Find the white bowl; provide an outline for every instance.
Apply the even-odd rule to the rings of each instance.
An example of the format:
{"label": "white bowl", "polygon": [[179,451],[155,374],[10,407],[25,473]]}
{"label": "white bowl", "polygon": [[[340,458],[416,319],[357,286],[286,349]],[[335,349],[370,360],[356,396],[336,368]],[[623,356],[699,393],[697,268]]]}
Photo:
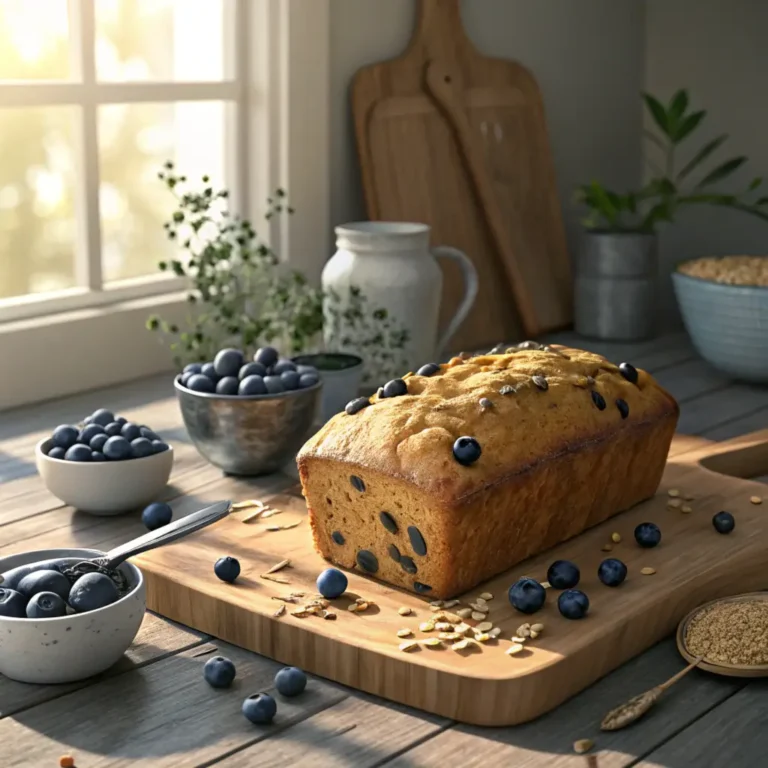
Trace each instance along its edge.
{"label": "white bowl", "polygon": [[[146,608],[145,582],[139,569],[130,563],[125,563],[119,568],[134,586],[131,592],[108,606],[90,612],[49,619],[36,619],[0,617],[0,674],[17,681],[36,684],[55,684],[79,681],[102,672],[117,662],[132,643],[141,625]],[[86,558],[103,555],[100,551],[88,549],[52,549],[27,552],[0,558],[0,574],[20,565],[53,558],[80,557]]]}
{"label": "white bowl", "polygon": [[138,509],[157,499],[169,480],[173,463],[173,448],[147,457],[122,461],[76,462],[51,458],[45,453],[52,444],[51,437],[39,442],[35,451],[38,471],[45,485],[52,494],[67,504],[87,513],[103,516],[111,516]]}

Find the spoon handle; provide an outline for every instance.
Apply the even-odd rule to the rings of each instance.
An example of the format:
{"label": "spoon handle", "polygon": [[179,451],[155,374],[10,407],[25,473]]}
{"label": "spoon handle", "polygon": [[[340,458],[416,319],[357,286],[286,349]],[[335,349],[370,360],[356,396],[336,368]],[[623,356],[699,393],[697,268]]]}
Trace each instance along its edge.
{"label": "spoon handle", "polygon": [[704,658],[703,656],[697,658],[685,668],[677,673],[666,681],[656,686],[663,691],[666,690],[699,665]]}
{"label": "spoon handle", "polygon": [[117,547],[109,551],[101,558],[94,559],[98,564],[108,569],[113,569],[132,556],[170,543],[223,518],[230,513],[232,505],[230,501],[222,501],[141,536]]}

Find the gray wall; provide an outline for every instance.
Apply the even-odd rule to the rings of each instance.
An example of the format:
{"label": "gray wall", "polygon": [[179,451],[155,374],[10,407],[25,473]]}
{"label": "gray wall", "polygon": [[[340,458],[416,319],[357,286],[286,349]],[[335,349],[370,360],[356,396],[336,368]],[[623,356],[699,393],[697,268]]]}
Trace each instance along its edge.
{"label": "gray wall", "polygon": [[[644,46],[644,4],[611,0],[581,0],[572,3],[559,0],[464,0],[462,7],[465,25],[476,46],[489,55],[519,60],[535,73],[544,95],[557,174],[572,246],[576,246],[578,219],[570,199],[575,185],[595,178],[620,188],[636,186],[642,173],[641,144],[641,107],[638,94],[642,90]],[[359,67],[398,55],[408,43],[414,24],[416,0],[332,0],[331,61],[332,115],[332,224],[365,218],[348,97],[349,82]]]}
{"label": "gray wall", "polygon": [[[727,191],[740,191],[756,176],[768,177],[768,48],[765,41],[768,28],[768,2],[760,0],[646,0],[646,88],[665,100],[679,87],[688,87],[693,104],[708,111],[700,136],[690,142],[691,152],[721,132],[731,136],[716,156],[722,160],[745,154],[750,160],[723,188]],[[736,212],[713,208],[701,208],[684,213],[675,224],[666,228],[661,236],[662,272],[664,279],[667,317],[674,317],[673,302],[668,276],[673,264],[683,259],[706,255],[755,253],[768,254],[768,223]]]}

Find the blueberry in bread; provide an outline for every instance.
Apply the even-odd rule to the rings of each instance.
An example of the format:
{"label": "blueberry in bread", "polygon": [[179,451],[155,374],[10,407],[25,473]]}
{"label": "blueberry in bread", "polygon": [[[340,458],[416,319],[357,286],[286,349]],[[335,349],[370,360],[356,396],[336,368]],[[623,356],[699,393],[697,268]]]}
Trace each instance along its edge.
{"label": "blueberry in bread", "polygon": [[652,496],[658,487],[679,414],[678,404],[649,374],[626,363],[617,366],[598,355],[581,350],[526,342],[494,354],[455,358],[442,366],[429,365],[384,387],[362,408],[359,403],[334,417],[302,447],[297,460],[316,547],[327,560],[413,592],[436,598],[452,597]]}

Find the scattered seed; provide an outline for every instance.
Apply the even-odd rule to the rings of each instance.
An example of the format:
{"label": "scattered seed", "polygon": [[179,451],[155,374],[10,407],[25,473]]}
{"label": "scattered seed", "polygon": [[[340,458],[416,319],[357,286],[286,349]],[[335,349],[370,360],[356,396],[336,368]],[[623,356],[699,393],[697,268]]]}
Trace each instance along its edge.
{"label": "scattered seed", "polygon": [[652,575],[656,573],[655,569],[651,567],[645,567],[641,569],[641,574],[646,575]]}
{"label": "scattered seed", "polygon": [[287,603],[294,603],[298,602],[296,597],[298,596],[290,595],[288,596],[272,596],[271,599],[281,601]]}
{"label": "scattered seed", "polygon": [[404,616],[408,616],[412,614],[412,610],[411,608],[406,606],[401,606],[398,610],[399,615]]}
{"label": "scattered seed", "polygon": [[581,739],[574,742],[573,747],[574,751],[579,754],[583,754],[591,750],[595,743],[590,739]]}
{"label": "scattered seed", "polygon": [[483,603],[476,602],[471,604],[471,608],[472,608],[474,612],[478,612],[484,614],[489,612],[489,608],[487,604],[483,602]]}
{"label": "scattered seed", "polygon": [[456,599],[455,599],[450,600],[445,602],[443,607],[447,609],[454,607],[460,604],[460,600]]}
{"label": "scattered seed", "polygon": [[547,589],[551,588],[551,584],[547,581],[543,581],[542,583],[541,581],[541,586],[546,589]]}
{"label": "scattered seed", "polygon": [[435,627],[434,623],[430,621],[426,622],[422,622],[419,626],[419,630],[422,632],[429,632],[434,631]]}
{"label": "scattered seed", "polygon": [[452,624],[457,624],[461,622],[461,617],[458,615],[449,611],[442,610],[434,615],[432,618],[433,621],[445,621]]}
{"label": "scattered seed", "polygon": [[518,654],[524,650],[524,645],[518,643],[514,643],[504,652],[508,655],[514,655]]}
{"label": "scattered seed", "polygon": [[544,629],[544,625],[541,623],[535,623],[530,626],[530,630],[533,632],[541,633]]}
{"label": "scattered seed", "polygon": [[285,559],[269,568],[262,576],[275,573],[287,567],[291,567],[291,563],[290,559]]}
{"label": "scattered seed", "polygon": [[524,623],[518,627],[515,633],[518,636],[523,637],[527,637],[530,635],[531,623]]}
{"label": "scattered seed", "polygon": [[281,525],[276,525],[269,526],[265,529],[270,532],[289,530],[295,528],[301,524],[301,520],[292,523]]}
{"label": "scattered seed", "polygon": [[439,632],[448,632],[453,631],[454,627],[453,624],[446,622],[435,622],[435,629]]}
{"label": "scattered seed", "polygon": [[260,508],[241,519],[243,523],[249,523],[260,518],[263,514],[264,510]]}
{"label": "scattered seed", "polygon": [[487,601],[493,599],[493,594],[488,592],[485,592],[480,595],[480,598]]}
{"label": "scattered seed", "polygon": [[691,506],[686,504],[683,504],[681,508],[681,512],[687,514],[687,513],[691,513],[693,510]]}
{"label": "scattered seed", "polygon": [[286,613],[286,608],[285,604],[281,604],[278,608],[273,614],[274,615],[272,616],[276,618],[281,616]]}
{"label": "scattered seed", "polygon": [[475,635],[475,640],[480,643],[484,643],[490,640],[491,639],[491,635],[487,633],[480,633]]}
{"label": "scattered seed", "polygon": [[469,624],[464,623],[460,623],[454,627],[454,632],[459,633],[457,634],[464,635],[472,629]]}
{"label": "scattered seed", "polygon": [[419,647],[419,643],[414,640],[409,640],[404,642],[399,645],[399,650],[406,652],[413,651]]}
{"label": "scattered seed", "polygon": [[322,617],[323,615],[323,619],[328,620],[334,620],[337,618],[337,614],[334,612],[328,611],[324,611]]}
{"label": "scattered seed", "polygon": [[676,497],[680,496],[680,491],[677,489],[668,489],[668,496],[673,498]]}
{"label": "scattered seed", "polygon": [[429,638],[421,642],[426,646],[432,648],[442,647],[442,641],[438,638],[432,637],[434,638]]}
{"label": "scattered seed", "polygon": [[690,495],[686,495],[683,497],[685,501],[692,501],[694,500],[694,496]]}
{"label": "scattered seed", "polygon": [[359,601],[361,602],[356,602],[348,607],[348,610],[352,612],[362,612],[368,609],[369,603],[365,601]]}
{"label": "scattered seed", "polygon": [[486,621],[482,622],[475,627],[476,631],[483,633],[488,631],[493,628],[493,623]]}
{"label": "scattered seed", "polygon": [[434,608],[438,608],[438,609],[443,607],[443,601],[439,600],[435,600],[437,601],[430,601],[429,605]]}
{"label": "scattered seed", "polygon": [[472,612],[471,608],[462,608],[458,610],[457,611],[457,615],[459,615],[461,619],[462,618],[469,618]]}
{"label": "scattered seed", "polygon": [[753,504],[758,505],[762,503],[762,498],[758,496],[752,496],[749,501]]}
{"label": "scattered seed", "polygon": [[282,513],[282,510],[271,508],[265,508],[261,516],[263,520],[263,518],[267,518]]}
{"label": "scattered seed", "polygon": [[615,543],[620,543],[622,539],[621,535],[617,532],[613,532],[611,535],[611,540]]}
{"label": "scattered seed", "polygon": [[682,505],[682,500],[678,498],[672,498],[667,503],[667,507],[671,509],[679,509]]}
{"label": "scattered seed", "polygon": [[308,611],[303,608],[295,611],[291,611],[291,615],[301,618],[305,617],[310,614],[309,613]]}
{"label": "scattered seed", "polygon": [[461,639],[462,634],[455,632],[441,632],[438,636],[441,640],[450,641],[456,641]]}
{"label": "scattered seed", "polygon": [[473,611],[471,614],[471,618],[474,620],[478,621],[482,621],[485,619],[486,615],[485,613],[477,611]]}
{"label": "scattered seed", "polygon": [[470,645],[470,641],[466,638],[452,644],[451,649],[455,651],[459,651],[467,649]]}
{"label": "scattered seed", "polygon": [[236,511],[244,509],[248,509],[253,507],[262,508],[264,507],[264,503],[259,500],[243,500],[245,501],[236,502],[231,505],[231,510]]}
{"label": "scattered seed", "polygon": [[610,552],[614,549],[612,544],[606,544],[602,547],[602,551],[606,552]]}
{"label": "scattered seed", "polygon": [[502,631],[500,627],[495,627],[488,633],[491,637],[492,638],[498,638]]}
{"label": "scattered seed", "polygon": [[478,604],[483,605],[487,604],[487,600],[481,595],[474,600]]}
{"label": "scattered seed", "polygon": [[409,637],[413,635],[413,631],[412,630],[407,628],[405,628],[398,630],[396,634],[400,638],[405,638]]}
{"label": "scattered seed", "polygon": [[514,635],[516,636],[511,637],[511,642],[519,644],[524,644],[527,640],[529,636],[528,635],[524,636],[520,636]]}

